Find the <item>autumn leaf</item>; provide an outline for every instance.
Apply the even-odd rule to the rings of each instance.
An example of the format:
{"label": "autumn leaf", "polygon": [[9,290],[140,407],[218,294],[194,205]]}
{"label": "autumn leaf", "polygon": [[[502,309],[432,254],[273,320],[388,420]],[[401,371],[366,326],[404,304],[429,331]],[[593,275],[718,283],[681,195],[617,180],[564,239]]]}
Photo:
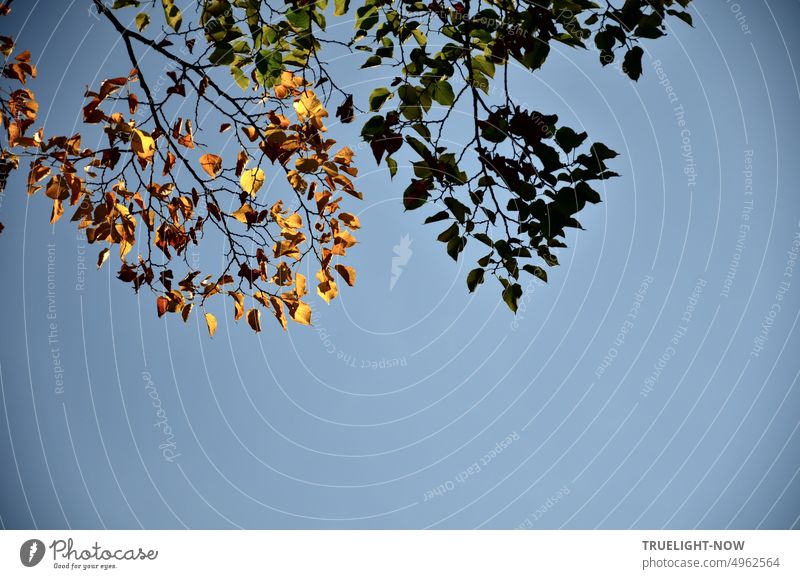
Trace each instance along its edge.
{"label": "autumn leaf", "polygon": [[335,269],[342,277],[348,285],[352,287],[354,285],[356,277],[356,273],[354,268],[340,264],[336,264]]}
{"label": "autumn leaf", "polygon": [[205,313],[205,319],[210,337],[213,337],[217,327],[217,321],[214,315],[210,313]]}
{"label": "autumn leaf", "polygon": [[250,196],[255,197],[260,188],[263,186],[265,179],[264,171],[259,168],[253,168],[242,172],[240,179],[240,183],[242,190],[250,195]]}
{"label": "autumn leaf", "polygon": [[253,308],[248,311],[246,317],[248,323],[253,330],[257,333],[261,331],[260,318],[260,312],[257,308]]}
{"label": "autumn leaf", "polygon": [[293,104],[298,117],[302,121],[309,120],[315,128],[321,131],[326,130],[321,120],[329,115],[314,92],[310,90],[307,90],[302,92],[299,98],[295,100]]}
{"label": "autumn leaf", "polygon": [[181,311],[181,316],[184,322],[187,322],[191,311],[193,308],[193,303],[189,303],[185,305]]}
{"label": "autumn leaf", "polygon": [[169,301],[165,296],[159,296],[157,299],[157,309],[158,317],[162,317],[166,312],[168,307]]}
{"label": "autumn leaf", "polygon": [[176,32],[178,32],[181,26],[182,20],[182,15],[180,10],[175,5],[173,0],[162,0],[162,4],[166,20],[170,27]]}
{"label": "autumn leaf", "polygon": [[200,157],[200,163],[205,172],[213,179],[216,178],[221,170],[222,164],[222,158],[213,154],[206,154]]}
{"label": "autumn leaf", "polygon": [[343,212],[338,215],[339,219],[348,227],[352,229],[357,229],[361,227],[360,221],[357,216],[352,214]]}
{"label": "autumn leaf", "polygon": [[138,129],[134,129],[131,141],[131,148],[140,160],[146,163],[152,160],[156,149],[154,139],[148,134]]}
{"label": "autumn leaf", "polygon": [[148,13],[142,12],[135,17],[135,22],[137,29],[141,32],[149,25],[150,21],[150,17]]}
{"label": "autumn leaf", "polygon": [[232,213],[232,216],[239,221],[245,224],[248,224],[248,216],[252,216],[253,221],[255,219],[256,213],[255,211],[249,204],[245,203],[236,211]]}
{"label": "autumn leaf", "polygon": [[229,293],[234,300],[234,309],[235,307],[234,315],[234,319],[239,320],[242,316],[244,312],[244,295],[240,292],[235,292],[231,291]]}

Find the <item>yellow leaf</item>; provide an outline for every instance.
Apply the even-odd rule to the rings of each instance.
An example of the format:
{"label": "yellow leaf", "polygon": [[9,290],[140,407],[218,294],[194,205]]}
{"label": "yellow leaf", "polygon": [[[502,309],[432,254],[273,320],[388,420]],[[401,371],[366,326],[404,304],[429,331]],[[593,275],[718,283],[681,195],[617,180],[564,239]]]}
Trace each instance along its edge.
{"label": "yellow leaf", "polygon": [[148,13],[144,12],[138,14],[135,19],[135,23],[137,28],[140,32],[146,28],[150,22],[150,17]]}
{"label": "yellow leaf", "polygon": [[53,209],[51,213],[50,223],[53,224],[57,222],[60,219],[64,212],[62,201],[59,199],[54,199],[53,204]]}
{"label": "yellow leaf", "polygon": [[239,320],[242,316],[244,312],[244,295],[240,292],[234,292],[232,291],[228,293],[234,298],[235,315],[234,316],[234,320]]}
{"label": "yellow leaf", "polygon": [[307,288],[307,281],[305,276],[300,273],[295,273],[295,291],[298,297],[302,297],[308,293]]}
{"label": "yellow leaf", "polygon": [[327,117],[328,113],[313,91],[309,90],[305,90],[301,94],[299,98],[294,101],[294,107],[300,121],[310,120],[315,127],[320,130],[324,130],[322,123],[322,118]]}
{"label": "yellow leaf", "polygon": [[124,260],[125,256],[130,252],[133,247],[132,240],[123,239],[119,242],[120,250],[120,260]]}
{"label": "yellow leaf", "polygon": [[282,301],[275,297],[271,296],[270,300],[273,307],[274,314],[285,331],[287,327],[286,323],[286,319],[284,314]]}
{"label": "yellow leaf", "polygon": [[153,138],[146,133],[137,129],[134,129],[131,141],[131,147],[134,153],[138,156],[140,160],[147,162],[152,160],[155,153],[155,143]]}
{"label": "yellow leaf", "polygon": [[248,323],[253,330],[257,333],[261,331],[260,320],[260,311],[256,308],[251,308],[247,313],[247,319]]}
{"label": "yellow leaf", "polygon": [[214,315],[210,313],[205,313],[205,318],[208,330],[210,336],[213,337],[217,327],[217,321]]}
{"label": "yellow leaf", "polygon": [[296,322],[305,325],[311,325],[311,319],[312,311],[309,305],[299,300],[298,301],[288,302],[287,303],[291,317]]}
{"label": "yellow leaf", "polygon": [[249,204],[245,203],[236,211],[231,215],[236,219],[241,222],[247,224],[247,215],[256,213],[255,211]]}
{"label": "yellow leaf", "polygon": [[335,267],[336,271],[341,275],[348,285],[352,287],[354,285],[356,277],[356,273],[354,268],[340,264],[336,264]]}
{"label": "yellow leaf", "polygon": [[338,289],[335,282],[327,271],[320,269],[316,275],[317,278],[320,282],[317,287],[317,292],[320,297],[328,303],[338,295]]}
{"label": "yellow leaf", "polygon": [[253,168],[242,172],[240,179],[240,184],[243,190],[244,191],[254,197],[258,191],[263,186],[265,179],[264,171],[259,168]]}
{"label": "yellow leaf", "polygon": [[222,160],[219,156],[212,154],[206,154],[200,157],[200,163],[205,172],[212,178],[216,178],[221,170],[222,164]]}
{"label": "yellow leaf", "polygon": [[266,293],[262,291],[258,291],[253,294],[254,299],[255,299],[263,305],[268,308],[270,307],[269,298],[270,296]]}

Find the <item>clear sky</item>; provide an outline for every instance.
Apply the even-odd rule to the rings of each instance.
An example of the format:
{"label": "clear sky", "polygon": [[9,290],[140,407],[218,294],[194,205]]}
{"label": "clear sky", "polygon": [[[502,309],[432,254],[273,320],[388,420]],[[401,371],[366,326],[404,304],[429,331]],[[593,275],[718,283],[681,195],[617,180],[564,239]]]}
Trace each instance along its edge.
{"label": "clear sky", "polygon": [[[787,528],[800,526],[800,398],[797,324],[800,313],[800,270],[795,262],[800,236],[797,170],[800,151],[798,2],[705,2],[693,5],[694,29],[681,25],[660,41],[645,43],[644,76],[635,84],[613,68],[601,69],[595,53],[558,47],[536,76],[515,69],[512,88],[520,101],[585,131],[621,153],[612,165],[623,177],[605,182],[604,202],[580,214],[585,230],[572,234],[547,285],[528,282],[518,316],[508,312],[493,281],[468,295],[464,279],[473,261],[452,262],[419,212],[402,213],[403,167],[393,183],[356,139],[357,126],[331,128],[360,154],[363,228],[350,259],[359,281],[329,306],[315,298],[315,327],[290,326],[287,335],[271,322],[259,336],[229,318],[230,303],[212,305],[221,325],[211,340],[201,320],[157,319],[151,296],[139,300],[108,268],[94,270],[95,253],[65,220],[51,228],[46,198],[25,196],[20,173],[0,198],[1,325],[0,374],[0,525],[7,528],[631,528]],[[130,69],[109,25],[95,17],[84,1],[35,3],[31,14],[22,2],[1,25],[37,58],[41,78],[34,83],[47,133],[76,131],[85,87]],[[335,62],[346,87],[371,86],[360,57]],[[220,248],[207,244],[194,258],[213,264]],[[392,261],[402,244],[408,259],[393,280]]]}

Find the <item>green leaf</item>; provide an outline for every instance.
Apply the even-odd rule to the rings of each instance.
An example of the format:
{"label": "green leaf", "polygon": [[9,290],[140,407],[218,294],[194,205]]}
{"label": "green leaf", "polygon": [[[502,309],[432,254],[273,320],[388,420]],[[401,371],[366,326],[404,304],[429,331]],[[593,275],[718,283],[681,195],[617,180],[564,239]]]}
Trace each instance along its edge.
{"label": "green leaf", "polygon": [[477,233],[473,234],[473,238],[474,237],[483,243],[490,247],[493,247],[493,240],[487,234],[483,233]]}
{"label": "green leaf", "polygon": [[452,223],[448,228],[438,235],[437,239],[438,241],[446,243],[458,236],[459,232],[459,228],[456,223]]}
{"label": "green leaf", "polygon": [[298,9],[291,9],[286,12],[286,21],[295,29],[301,31],[305,31],[309,29],[311,21],[310,16],[308,11],[299,7]]}
{"label": "green leaf", "polygon": [[464,250],[466,243],[466,238],[462,237],[453,237],[447,244],[447,253],[453,260],[457,261],[458,257],[458,254]]}
{"label": "green leaf", "polygon": [[643,53],[643,48],[636,46],[626,52],[623,62],[622,70],[633,80],[638,80],[642,73],[642,67],[641,60]]}
{"label": "green leaf", "polygon": [[375,115],[368,120],[364,125],[361,132],[361,136],[367,139],[381,133],[384,129],[384,117],[380,115]]}
{"label": "green leaf", "polygon": [[680,12],[669,8],[666,12],[671,15],[673,15],[680,19],[692,27],[693,27],[693,21],[691,15],[687,12]]}
{"label": "green leaf", "polygon": [[218,43],[208,58],[213,66],[229,65],[234,62],[235,56],[234,50],[231,45],[227,43]]}
{"label": "green leaf", "polygon": [[424,223],[427,224],[444,220],[448,219],[451,215],[446,211],[441,211],[425,219]]}
{"label": "green leaf", "polygon": [[388,166],[391,178],[395,176],[397,172],[397,163],[393,158],[389,157],[387,157],[386,162]]}
{"label": "green leaf", "polygon": [[150,17],[148,13],[142,12],[135,17],[135,22],[137,29],[141,32],[149,25],[150,21]]}
{"label": "green leaf", "polygon": [[405,189],[403,199],[404,208],[407,210],[414,210],[422,207],[430,196],[429,189],[430,185],[429,181],[423,180],[412,180],[411,184]]}
{"label": "green leaf", "polygon": [[443,200],[445,204],[450,211],[456,218],[458,221],[463,223],[470,211],[465,205],[453,197],[447,197]]}
{"label": "green leaf", "polygon": [[380,87],[372,91],[369,97],[369,106],[371,111],[378,111],[382,106],[389,98],[394,94],[384,87]]}
{"label": "green leaf", "polygon": [[382,57],[375,55],[371,55],[364,63],[361,67],[362,69],[377,66],[382,63]]}
{"label": "green leaf", "polygon": [[522,289],[520,285],[516,283],[512,284],[508,284],[502,293],[502,297],[504,301],[508,306],[512,312],[516,313],[518,308],[518,301],[522,294]]}
{"label": "green leaf", "polygon": [[348,12],[349,8],[350,0],[334,0],[334,16],[340,16],[344,15]]}
{"label": "green leaf", "polygon": [[495,65],[491,62],[483,55],[477,55],[472,57],[471,61],[474,69],[482,72],[493,79],[495,72]]}
{"label": "green leaf", "polygon": [[455,100],[453,89],[449,82],[443,80],[432,85],[433,90],[432,97],[434,100],[443,106],[452,106]]}
{"label": "green leaf", "polygon": [[248,88],[250,80],[249,78],[239,67],[232,65],[231,68],[231,74],[237,84],[242,90],[246,90]]}
{"label": "green leaf", "polygon": [[577,133],[572,129],[568,127],[560,127],[555,134],[555,139],[557,143],[566,153],[570,153],[572,150],[581,145],[587,136],[587,132]]}
{"label": "green leaf", "polygon": [[483,283],[484,279],[484,268],[477,268],[470,271],[467,277],[467,286],[470,293],[474,292],[474,291],[478,285]]}
{"label": "green leaf", "polygon": [[283,68],[283,55],[279,50],[263,49],[256,53],[255,60],[256,71],[255,76],[258,83],[262,86],[268,88],[272,87],[279,81]]}
{"label": "green leaf", "polygon": [[182,21],[182,16],[181,12],[174,3],[174,0],[162,0],[162,5],[167,23],[175,32],[179,31]]}
{"label": "green leaf", "polygon": [[542,268],[538,266],[534,266],[529,264],[523,265],[523,270],[528,272],[545,282],[549,281],[548,280],[546,271]]}
{"label": "green leaf", "polygon": [[618,153],[610,149],[603,143],[597,142],[592,145],[590,149],[592,155],[600,159],[601,160],[605,160],[617,157]]}
{"label": "green leaf", "polygon": [[357,9],[354,27],[359,30],[368,31],[379,21],[379,15],[378,8],[374,5],[367,4]]}

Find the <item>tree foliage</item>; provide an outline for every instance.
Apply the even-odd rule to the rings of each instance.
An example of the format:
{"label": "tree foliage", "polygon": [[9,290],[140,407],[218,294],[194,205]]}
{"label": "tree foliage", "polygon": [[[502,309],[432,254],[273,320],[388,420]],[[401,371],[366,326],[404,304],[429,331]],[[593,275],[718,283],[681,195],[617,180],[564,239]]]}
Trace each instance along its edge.
{"label": "tree foliage", "polygon": [[[414,176],[401,185],[405,211],[427,210],[426,223],[438,223],[437,237],[454,261],[473,244],[479,257],[465,280],[471,292],[491,274],[500,281],[503,299],[514,312],[522,292],[519,279],[525,272],[547,281],[546,267],[559,264],[553,249],[564,247],[568,229],[582,227],[575,217],[586,205],[600,202],[594,183],[617,175],[605,163],[618,155],[605,145],[559,122],[558,117],[521,106],[509,89],[509,68],[513,65],[533,73],[544,65],[553,42],[575,48],[596,47],[603,67],[622,58],[621,70],[634,81],[642,74],[640,41],[664,36],[671,16],[691,25],[687,0],[627,0],[618,7],[584,0],[493,0],[448,2],[396,0],[316,1],[203,0],[187,10],[180,1],[91,0],[96,11],[121,36],[132,70],[85,93],[83,124],[103,131],[102,147],[83,147],[81,135],[45,137],[41,128],[33,132],[38,105],[26,82],[37,75],[27,51],[14,55],[13,39],[0,36],[6,79],[21,86],[0,92],[6,143],[0,152],[0,187],[24,157],[29,160],[28,195],[41,190],[52,200],[51,222],[59,221],[67,206],[74,208],[70,218],[99,249],[97,263],[100,268],[114,251],[119,257],[118,278],[138,291],[145,287],[154,292],[158,315],[178,312],[185,320],[212,295],[227,294],[235,320],[243,318],[256,333],[261,330],[261,311],[272,314],[285,330],[288,320],[309,325],[312,311],[304,299],[310,282],[326,303],[338,295],[337,280],[353,286],[356,271],[340,261],[356,242],[353,231],[357,229],[354,152],[328,136],[329,107],[341,123],[362,122],[361,135],[376,159],[395,178],[399,158],[411,160]],[[339,86],[324,56],[332,47],[363,55],[359,62],[366,71],[386,69],[394,80],[354,95]],[[211,230],[225,241],[219,271],[200,271],[188,260],[188,248],[203,241]],[[166,90],[157,90],[142,61],[145,54],[160,59],[169,80]],[[448,146],[445,134],[469,117],[469,140],[456,150]],[[227,155],[208,146],[214,131],[230,133],[238,151]],[[299,268],[312,262],[316,280],[309,282]],[[342,35],[343,26],[328,26],[334,20],[352,24],[354,32]],[[216,330],[216,317],[204,312],[210,335]]]}

